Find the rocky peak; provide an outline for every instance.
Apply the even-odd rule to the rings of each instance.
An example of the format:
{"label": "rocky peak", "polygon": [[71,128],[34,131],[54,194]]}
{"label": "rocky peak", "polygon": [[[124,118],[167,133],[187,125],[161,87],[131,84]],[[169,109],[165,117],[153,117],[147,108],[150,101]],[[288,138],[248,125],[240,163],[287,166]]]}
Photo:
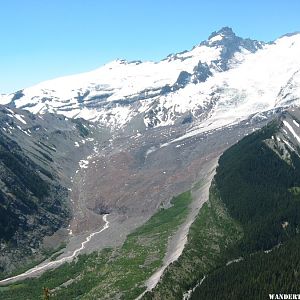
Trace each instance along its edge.
{"label": "rocky peak", "polygon": [[224,27],[222,28],[218,31],[213,32],[209,37],[208,39],[210,39],[208,40],[215,38],[213,37],[221,36],[223,38],[232,38],[236,37],[235,33],[233,32],[232,28],[228,27]]}
{"label": "rocky peak", "polygon": [[247,39],[242,38],[236,35],[230,27],[224,27],[217,31],[213,32],[209,37],[207,41],[203,41],[200,46],[204,45],[210,47],[216,47],[222,49],[221,53],[220,60],[215,62],[217,66],[218,70],[225,71],[229,69],[229,65],[230,61],[234,56],[237,52],[241,52],[242,49],[245,49],[250,52],[255,53],[257,50],[262,48],[265,43],[247,38]]}

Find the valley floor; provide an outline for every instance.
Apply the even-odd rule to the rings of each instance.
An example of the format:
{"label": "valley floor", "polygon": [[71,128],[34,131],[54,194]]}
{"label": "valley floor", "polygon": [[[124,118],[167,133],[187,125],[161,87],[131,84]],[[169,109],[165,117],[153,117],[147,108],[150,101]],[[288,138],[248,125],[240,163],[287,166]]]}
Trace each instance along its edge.
{"label": "valley floor", "polygon": [[[74,213],[74,218],[69,227],[70,236],[69,241],[63,253],[54,259],[53,264],[46,260],[38,271],[24,274],[27,279],[20,282],[14,282],[21,277],[12,279],[13,284],[0,290],[5,299],[18,299],[21,294],[38,297],[41,287],[46,286],[51,289],[54,299],[63,299],[77,295],[81,299],[92,299],[99,295],[104,299],[113,299],[122,295],[127,299],[136,298],[145,291],[155,287],[164,271],[180,256],[186,243],[189,229],[203,204],[208,198],[208,192],[219,155],[238,139],[252,131],[253,127],[249,122],[211,132],[204,132],[183,140],[176,140],[184,132],[183,128],[177,129],[173,127],[154,129],[142,135],[137,134],[129,137],[116,137],[105,146],[95,143],[94,151],[80,161],[87,167],[79,167],[72,178],[71,197]],[[83,242],[84,246],[77,259],[42,274],[46,269],[57,266],[82,247]],[[102,218],[102,214],[108,214],[109,227],[105,228]],[[181,193],[190,189],[191,183],[200,181],[190,192]],[[174,201],[170,204],[170,195],[180,195]],[[101,233],[92,235],[104,228]],[[88,236],[93,237],[86,243]]]}

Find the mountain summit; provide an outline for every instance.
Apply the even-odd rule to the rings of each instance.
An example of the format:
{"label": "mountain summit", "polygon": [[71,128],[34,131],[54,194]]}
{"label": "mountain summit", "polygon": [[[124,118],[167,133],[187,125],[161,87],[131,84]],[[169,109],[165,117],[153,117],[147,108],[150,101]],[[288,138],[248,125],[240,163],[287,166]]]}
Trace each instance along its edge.
{"label": "mountain summit", "polygon": [[263,113],[276,108],[299,103],[299,78],[300,60],[297,54],[300,50],[300,35],[285,36],[270,44],[236,36],[232,29],[227,26],[209,35],[208,40],[202,42],[191,50],[171,55],[159,62],[142,61],[127,62],[123,60],[117,60],[91,72],[50,80],[10,95],[1,96],[2,103],[10,103],[10,106],[29,110],[34,113],[52,112],[75,118],[83,118],[113,128],[118,128],[126,126],[138,119],[143,121],[144,127],[140,122],[139,129],[162,126],[189,121],[195,123],[211,124],[215,127],[224,126],[259,113]]}
{"label": "mountain summit", "polygon": [[208,40],[212,40],[211,39],[216,37],[217,36],[229,38],[231,37],[232,38],[236,36],[232,29],[233,28],[228,27],[224,27],[222,28],[218,31],[213,32],[208,38]]}

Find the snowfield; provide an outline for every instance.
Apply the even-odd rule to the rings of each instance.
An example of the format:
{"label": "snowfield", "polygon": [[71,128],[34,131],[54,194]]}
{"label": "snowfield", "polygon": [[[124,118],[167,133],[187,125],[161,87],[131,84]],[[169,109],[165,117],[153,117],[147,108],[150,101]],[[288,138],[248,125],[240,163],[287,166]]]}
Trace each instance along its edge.
{"label": "snowfield", "polygon": [[[140,61],[128,62],[124,60],[116,60],[90,72],[50,80],[25,89],[21,93],[1,96],[0,103],[8,103],[14,98],[13,103],[18,108],[23,108],[35,113],[43,114],[47,111],[62,114],[69,118],[82,118],[114,128],[120,128],[139,116],[144,120],[145,125],[153,127],[171,125],[178,121],[185,114],[204,127],[217,128],[238,122],[253,114],[267,111],[279,107],[298,105],[300,96],[300,34],[282,37],[272,43],[262,45],[252,52],[241,46],[228,61],[228,69],[221,68],[222,63],[227,60],[224,54],[226,35],[222,30],[207,41],[200,44],[189,51],[170,55],[165,59],[158,62]],[[206,80],[195,81],[198,64],[208,68],[208,75]],[[183,83],[178,81],[180,76],[184,78]],[[228,38],[238,38],[232,33]]]}

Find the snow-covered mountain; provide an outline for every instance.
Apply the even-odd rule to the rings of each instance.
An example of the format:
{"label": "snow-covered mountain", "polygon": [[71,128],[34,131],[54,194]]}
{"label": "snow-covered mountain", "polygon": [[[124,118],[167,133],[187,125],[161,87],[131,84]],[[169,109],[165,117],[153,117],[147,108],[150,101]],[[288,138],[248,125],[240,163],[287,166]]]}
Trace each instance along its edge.
{"label": "snow-covered mountain", "polygon": [[[3,156],[0,162],[2,189],[6,203],[2,208],[0,215],[6,216],[0,224],[8,234],[0,236],[0,243],[6,254],[0,258],[0,270],[11,272],[26,262],[23,258],[36,253],[46,245],[56,247],[62,241],[68,244],[62,255],[66,257],[80,249],[84,243],[87,252],[115,246],[124,242],[123,238],[142,224],[161,208],[169,208],[172,197],[188,190],[197,182],[204,180],[207,193],[220,155],[227,149],[245,136],[262,127],[277,115],[280,119],[279,128],[267,142],[274,151],[290,164],[293,152],[299,154],[300,130],[300,114],[298,109],[292,107],[283,114],[276,114],[286,108],[300,104],[300,33],[288,34],[271,43],[266,43],[238,37],[226,26],[189,51],[169,55],[166,59],[158,62],[148,62],[116,60],[92,72],[50,80],[0,98],[0,122],[0,134]],[[91,243],[82,242],[83,234],[88,233],[89,238],[103,226],[103,214],[109,213],[110,229],[103,231],[98,239],[93,238]],[[186,232],[204,202],[209,199],[204,196],[193,204],[195,208],[179,232]],[[181,233],[171,238],[170,257],[177,255],[183,240]],[[37,198],[34,194],[39,178],[49,186],[49,195]],[[10,248],[11,241],[15,241],[15,248]],[[43,218],[44,207],[48,218]],[[51,235],[58,229],[58,235]]]}
{"label": "snow-covered mountain", "polygon": [[74,118],[83,118],[87,120],[96,121],[111,127],[121,127],[136,119],[142,120],[146,127],[164,126],[176,123],[192,123],[200,128],[211,129],[238,122],[252,115],[300,103],[300,34],[289,34],[278,39],[274,42],[268,43],[237,37],[231,28],[225,27],[209,36],[208,40],[202,42],[191,50],[169,55],[166,59],[158,62],[149,62],[117,60],[91,72],[49,80],[9,95],[2,95],[0,103],[5,104],[28,110],[35,113],[53,112]]}

